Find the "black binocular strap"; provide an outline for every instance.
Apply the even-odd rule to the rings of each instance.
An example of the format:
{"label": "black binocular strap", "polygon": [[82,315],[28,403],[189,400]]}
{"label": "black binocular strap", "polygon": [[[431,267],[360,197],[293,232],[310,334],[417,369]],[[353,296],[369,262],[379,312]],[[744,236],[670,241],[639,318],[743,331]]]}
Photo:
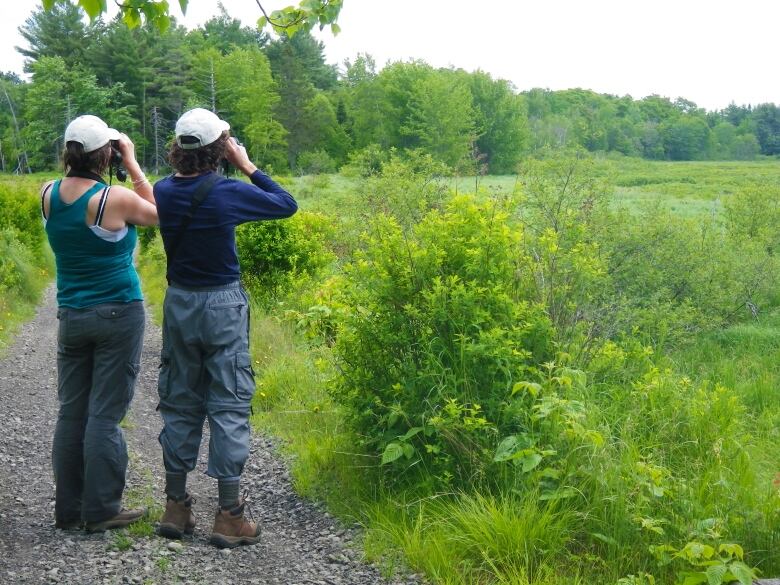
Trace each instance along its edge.
{"label": "black binocular strap", "polygon": [[217,174],[213,174],[204,180],[198,187],[192,197],[190,207],[183,218],[175,238],[170,244],[167,251],[167,278],[170,283],[170,268],[173,264],[184,234],[189,226],[195,213],[200,206],[209,194],[212,187],[219,177]]}

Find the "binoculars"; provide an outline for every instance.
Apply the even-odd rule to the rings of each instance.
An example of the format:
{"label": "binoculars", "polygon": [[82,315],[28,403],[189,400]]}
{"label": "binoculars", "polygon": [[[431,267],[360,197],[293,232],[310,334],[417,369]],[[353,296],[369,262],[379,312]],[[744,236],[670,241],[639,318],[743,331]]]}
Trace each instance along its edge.
{"label": "binoculars", "polygon": [[118,181],[123,182],[127,180],[127,172],[123,165],[123,158],[118,146],[118,141],[111,140],[110,144],[111,148],[111,155],[109,165],[109,177],[116,176]]}

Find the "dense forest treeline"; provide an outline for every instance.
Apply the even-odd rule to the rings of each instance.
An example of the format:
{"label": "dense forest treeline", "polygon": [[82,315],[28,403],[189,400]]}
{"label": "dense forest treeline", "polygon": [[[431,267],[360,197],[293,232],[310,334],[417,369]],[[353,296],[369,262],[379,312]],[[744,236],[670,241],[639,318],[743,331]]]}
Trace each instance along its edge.
{"label": "dense forest treeline", "polygon": [[157,172],[166,167],[165,154],[175,120],[187,108],[199,106],[214,110],[230,121],[234,131],[257,161],[276,171],[328,172],[357,157],[368,161],[392,149],[421,149],[461,173],[512,173],[521,157],[538,149],[582,147],[588,150],[667,160],[745,159],[780,155],[780,107],[772,103],[749,106],[730,105],[724,111],[708,112],[688,100],[651,96],[638,100],[579,89],[556,91],[537,89],[518,93],[511,83],[480,72],[434,68],[421,61],[391,63],[379,70],[370,55],[360,55],[339,67],[325,62],[322,44],[307,33],[274,40],[231,17],[220,4],[217,16],[191,32],[175,24],[163,33],[151,26],[130,30],[120,21],[87,23],[80,9],[65,3],[48,12],[37,9],[20,29],[28,45],[17,49],[27,57],[28,81],[11,72],[0,75],[0,171],[45,170],[57,165],[64,129],[71,117],[86,112],[98,115],[133,137],[143,164]]}

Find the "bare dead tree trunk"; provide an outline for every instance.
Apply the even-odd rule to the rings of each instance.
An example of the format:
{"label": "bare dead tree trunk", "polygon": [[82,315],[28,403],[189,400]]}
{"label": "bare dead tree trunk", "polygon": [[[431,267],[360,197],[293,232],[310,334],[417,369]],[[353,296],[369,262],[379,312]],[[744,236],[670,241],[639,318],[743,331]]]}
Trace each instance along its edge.
{"label": "bare dead tree trunk", "polygon": [[142,133],[143,139],[141,147],[141,159],[145,168],[148,163],[147,154],[147,131],[146,108],[146,84],[145,79],[142,82],[141,114],[142,124]]}
{"label": "bare dead tree trunk", "polygon": [[27,153],[21,136],[18,122],[12,102],[5,86],[3,84],[3,91],[10,110],[14,126],[15,146],[17,150],[17,166],[14,173],[21,174],[25,172],[31,173],[32,171],[29,166]]}
{"label": "bare dead tree trunk", "polygon": [[165,164],[165,158],[164,153],[161,152],[161,148],[164,144],[163,132],[164,130],[165,121],[161,115],[157,106],[153,106],[151,110],[151,119],[154,142],[154,172],[159,176],[161,163]]}
{"label": "bare dead tree trunk", "polygon": [[216,87],[214,73],[214,62],[212,57],[210,60],[210,85],[211,107],[211,111],[216,114]]}

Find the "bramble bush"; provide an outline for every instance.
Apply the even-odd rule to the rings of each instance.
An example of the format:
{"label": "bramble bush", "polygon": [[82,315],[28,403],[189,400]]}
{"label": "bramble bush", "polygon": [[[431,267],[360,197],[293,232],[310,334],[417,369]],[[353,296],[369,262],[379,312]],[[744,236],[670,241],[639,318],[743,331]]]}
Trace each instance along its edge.
{"label": "bramble bush", "polygon": [[450,196],[450,189],[446,178],[450,173],[450,169],[427,154],[419,150],[405,151],[402,155],[391,149],[389,159],[381,164],[381,172],[367,177],[359,184],[359,191],[364,209],[368,219],[380,214],[390,216],[396,219],[402,229],[406,230],[420,221],[425,213],[432,209],[441,208]]}
{"label": "bramble bush", "polygon": [[11,329],[10,325],[23,319],[37,303],[41,293],[50,276],[51,260],[45,241],[45,234],[42,226],[39,199],[37,195],[39,184],[39,178],[15,178],[11,181],[0,181],[0,342]]}
{"label": "bramble bush", "polygon": [[11,293],[33,301],[35,296],[34,292],[38,287],[34,284],[38,279],[36,274],[39,270],[37,261],[33,253],[19,240],[16,230],[5,229],[0,232],[0,295]]}
{"label": "bramble bush", "polygon": [[365,235],[364,247],[344,269],[344,276],[333,289],[333,305],[349,309],[336,313],[340,317],[334,350],[340,373],[332,393],[347,406],[355,428],[371,451],[381,453],[384,463],[411,468],[421,462],[431,476],[447,483],[454,477],[467,484],[492,456],[502,428],[514,426],[505,414],[506,402],[515,384],[536,376],[537,365],[551,359],[553,353],[551,324],[542,307],[518,299],[517,258],[519,234],[508,225],[507,207],[496,201],[480,203],[466,196],[454,199],[441,211],[431,211],[406,234],[395,219],[380,214]]}
{"label": "bramble bush", "polygon": [[31,185],[29,189],[14,186],[4,183],[0,183],[0,229],[12,232],[14,237],[31,253],[37,258],[41,258],[45,237],[41,220],[40,201],[37,195],[36,187]]}
{"label": "bramble bush", "polygon": [[[359,178],[366,178],[377,175],[381,172],[383,164],[389,159],[387,150],[376,144],[371,144],[360,150],[349,153],[349,162],[341,167],[340,173],[346,177]],[[390,151],[395,151],[391,147]]]}
{"label": "bramble bush", "polygon": [[267,307],[279,300],[295,286],[300,286],[309,281],[334,260],[334,256],[324,245],[332,228],[329,218],[321,214],[299,212],[289,220],[254,222],[241,225],[236,231],[236,241],[241,265],[242,277],[254,300]]}
{"label": "bramble bush", "polygon": [[318,175],[332,173],[336,172],[336,161],[324,150],[318,150],[314,151],[306,151],[300,154],[297,161],[297,169],[300,174],[309,175]]}

